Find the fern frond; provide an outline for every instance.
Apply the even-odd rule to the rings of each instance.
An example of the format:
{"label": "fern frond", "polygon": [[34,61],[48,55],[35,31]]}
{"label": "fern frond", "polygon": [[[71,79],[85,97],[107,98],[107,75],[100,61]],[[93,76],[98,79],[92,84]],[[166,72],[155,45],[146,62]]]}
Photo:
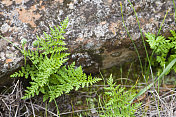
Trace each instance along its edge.
{"label": "fern frond", "polygon": [[38,95],[39,93],[39,87],[38,83],[34,82],[30,82],[31,86],[26,88],[28,89],[24,92],[26,92],[24,96],[23,95],[22,99],[27,99],[35,96],[35,94]]}
{"label": "fern frond", "polygon": [[[170,33],[171,31],[172,36],[167,39],[163,36],[161,36],[155,37],[155,35],[150,33],[146,33],[147,40],[146,40],[149,44],[151,49],[154,49],[154,51],[157,56],[156,62],[157,61],[161,66],[163,70],[163,67],[168,65],[174,58],[176,54],[176,32],[171,30]],[[175,67],[176,65],[174,65],[173,69],[176,71],[176,67]],[[168,74],[170,72],[169,70]]]}
{"label": "fern frond", "polygon": [[124,116],[125,117],[129,117],[134,116],[134,113],[136,110],[140,105],[141,104],[132,104],[132,105],[129,103],[132,98],[136,95],[135,93],[131,94],[130,92],[132,91],[128,90],[130,91],[125,91],[125,88],[120,87],[120,85],[116,86],[114,85],[117,84],[113,82],[112,75],[111,75],[108,80],[107,82],[109,86],[108,87],[104,87],[105,91],[106,98],[105,96],[105,98],[103,107],[105,108],[105,111],[102,116],[101,114],[100,117],[108,117],[106,116],[120,117]]}
{"label": "fern frond", "polygon": [[19,72],[15,72],[14,74],[10,75],[10,77],[23,77],[24,75],[25,74],[21,71],[17,71]]}
{"label": "fern frond", "polygon": [[15,72],[11,77],[21,77],[25,76],[25,78],[29,78],[30,77],[32,81],[30,82],[31,86],[26,88],[28,89],[24,92],[26,92],[23,98],[24,99],[34,97],[34,96],[39,94],[39,92],[43,93],[43,99],[44,101],[48,99],[51,101],[56,98],[60,96],[64,93],[68,93],[72,90],[74,89],[78,90],[78,88],[88,86],[101,80],[100,78],[92,78],[92,76],[91,75],[87,76],[83,71],[81,67],[82,66],[75,68],[75,64],[74,61],[71,65],[65,66],[67,65],[64,65],[68,60],[67,56],[71,54],[65,52],[68,48],[65,47],[66,43],[63,40],[65,39],[63,35],[66,32],[64,31],[67,26],[68,20],[68,18],[61,22],[61,26],[59,26],[52,28],[50,27],[51,32],[48,35],[45,31],[43,39],[38,36],[37,37],[37,41],[33,42],[33,45],[38,46],[37,51],[27,50],[24,49],[23,52],[32,62],[32,65],[27,64],[26,67],[22,67],[20,71],[19,72]]}

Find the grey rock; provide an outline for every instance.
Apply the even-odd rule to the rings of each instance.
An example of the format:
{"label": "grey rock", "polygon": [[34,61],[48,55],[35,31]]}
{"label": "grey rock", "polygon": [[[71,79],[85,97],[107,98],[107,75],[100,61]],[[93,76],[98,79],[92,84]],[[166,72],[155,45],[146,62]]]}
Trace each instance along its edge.
{"label": "grey rock", "polygon": [[[0,34],[7,38],[19,47],[21,48],[20,41],[25,37],[28,41],[28,48],[32,48],[32,43],[36,38],[37,35],[42,36],[43,31],[49,32],[49,26],[59,25],[62,20],[68,16],[69,20],[69,24],[65,35],[67,44],[69,48],[69,52],[72,53],[71,61],[77,61],[77,64],[85,66],[85,71],[90,72],[98,70],[99,68],[104,69],[126,62],[137,58],[134,49],[122,23],[120,3],[121,1],[123,5],[123,11],[124,15],[125,23],[133,39],[137,44],[139,50],[143,51],[143,47],[141,43],[141,37],[136,19],[134,12],[131,7],[127,0],[51,0],[19,0],[13,1],[7,0],[0,2]],[[169,30],[175,28],[174,15],[174,10],[172,0],[131,0],[137,13],[140,23],[143,34],[146,32],[151,32],[156,34],[164,17],[166,13],[166,10],[170,9],[170,10],[161,31],[164,36],[169,36]],[[0,80],[7,76],[22,65],[23,65],[23,57],[19,50],[13,47],[13,45],[7,42],[0,38]],[[12,60],[9,63],[8,60]]]}

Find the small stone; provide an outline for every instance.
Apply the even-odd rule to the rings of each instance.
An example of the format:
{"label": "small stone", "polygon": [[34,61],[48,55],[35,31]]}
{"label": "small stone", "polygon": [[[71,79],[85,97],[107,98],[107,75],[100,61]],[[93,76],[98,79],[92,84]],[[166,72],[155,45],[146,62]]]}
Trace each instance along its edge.
{"label": "small stone", "polygon": [[7,32],[10,28],[10,26],[6,23],[2,25],[1,28],[1,32],[3,33]]}

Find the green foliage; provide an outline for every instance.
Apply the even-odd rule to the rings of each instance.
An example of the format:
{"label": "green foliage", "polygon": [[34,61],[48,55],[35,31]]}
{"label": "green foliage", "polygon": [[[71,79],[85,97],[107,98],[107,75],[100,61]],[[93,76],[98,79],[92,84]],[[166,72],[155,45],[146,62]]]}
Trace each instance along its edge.
{"label": "green foliage", "polygon": [[31,78],[32,81],[30,82],[31,86],[26,88],[28,89],[24,92],[26,92],[23,98],[24,99],[28,98],[33,97],[41,92],[43,95],[43,101],[46,101],[48,98],[50,102],[54,99],[60,96],[64,93],[68,93],[73,89],[78,90],[78,88],[88,86],[93,84],[102,79],[98,78],[92,78],[92,76],[87,76],[83,71],[81,67],[82,66],[75,68],[75,63],[71,63],[73,64],[67,66],[65,65],[68,59],[67,56],[70,54],[63,51],[69,49],[65,47],[66,43],[64,42],[64,38],[63,34],[65,33],[64,29],[66,29],[68,22],[68,18],[61,23],[61,26],[56,27],[52,28],[50,27],[51,32],[52,33],[48,34],[44,32],[44,36],[43,38],[37,37],[37,40],[33,42],[33,46],[37,46],[37,50],[35,51],[29,50],[25,50],[24,45],[22,42],[23,50],[22,52],[26,58],[26,56],[32,61],[32,65],[28,64],[23,67],[22,67],[20,71],[14,73],[11,77],[20,77]]}
{"label": "green foliage", "polygon": [[[147,39],[146,41],[149,43],[151,49],[153,49],[155,54],[157,55],[156,61],[159,63],[162,68],[163,68],[169,64],[175,57],[176,59],[176,32],[171,30],[172,37],[168,37],[168,39],[167,39],[163,36],[157,36],[157,38],[154,34],[148,33],[145,34]],[[174,65],[172,69],[174,69],[176,73],[176,66],[176,65]]]}
{"label": "green foliage", "polygon": [[[106,96],[103,101],[103,106],[101,107],[104,107],[103,114],[100,115],[100,117],[130,117],[134,116],[134,114],[136,110],[140,105],[141,104],[130,104],[130,101],[134,98],[136,94],[134,93],[132,89],[131,89],[127,91],[126,92],[125,88],[120,87],[120,85],[116,86],[115,87],[116,83],[113,83],[113,80],[112,75],[111,75],[107,82],[109,86],[108,87],[104,87],[105,91],[105,96]],[[101,101],[100,102],[101,104]]]}

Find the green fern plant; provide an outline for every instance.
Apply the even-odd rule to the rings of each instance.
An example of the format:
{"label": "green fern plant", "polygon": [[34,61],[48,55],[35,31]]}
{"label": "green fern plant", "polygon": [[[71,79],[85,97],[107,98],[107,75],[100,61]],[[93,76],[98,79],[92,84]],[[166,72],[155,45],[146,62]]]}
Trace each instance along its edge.
{"label": "green fern plant", "polygon": [[134,104],[130,104],[130,101],[135,97],[136,93],[134,93],[133,88],[127,91],[122,87],[119,86],[121,85],[114,86],[117,84],[113,82],[112,74],[108,79],[107,84],[109,85],[108,87],[104,87],[105,91],[105,95],[104,99],[99,101],[100,106],[101,104],[102,109],[103,110],[98,112],[102,113],[100,115],[100,117],[130,117],[134,116],[134,114],[137,109],[141,104],[139,103]]}
{"label": "green fern plant", "polygon": [[63,35],[67,26],[68,22],[68,18],[61,22],[61,26],[59,26],[52,28],[50,27],[51,32],[52,33],[48,34],[44,32],[44,36],[43,38],[37,37],[37,40],[33,42],[33,46],[37,46],[37,50],[35,51],[29,50],[25,50],[24,45],[26,43],[22,43],[23,48],[22,52],[24,56],[29,58],[32,62],[32,65],[28,64],[21,68],[21,70],[11,75],[11,77],[20,77],[31,78],[30,87],[27,87],[26,93],[22,99],[33,97],[38,94],[41,93],[43,94],[43,101],[45,101],[49,98],[49,102],[65,93],[69,93],[72,89],[78,90],[78,88],[88,86],[93,84],[102,79],[98,78],[92,78],[92,76],[91,75],[87,76],[83,71],[81,66],[76,68],[74,62],[70,65],[65,65],[68,59],[67,56],[70,54],[65,52],[68,48],[65,47],[66,43],[64,42],[64,38],[65,39]]}
{"label": "green fern plant", "polygon": [[[149,43],[151,49],[153,49],[155,54],[157,55],[156,62],[157,60],[157,64],[158,62],[162,68],[163,68],[169,64],[175,57],[176,59],[176,32],[172,30],[170,31],[173,37],[168,37],[168,39],[167,39],[163,36],[157,36],[157,38],[154,34],[148,33],[145,34],[147,39],[146,41]],[[172,69],[176,72],[176,65],[174,65]],[[168,73],[170,72],[169,70]]]}

